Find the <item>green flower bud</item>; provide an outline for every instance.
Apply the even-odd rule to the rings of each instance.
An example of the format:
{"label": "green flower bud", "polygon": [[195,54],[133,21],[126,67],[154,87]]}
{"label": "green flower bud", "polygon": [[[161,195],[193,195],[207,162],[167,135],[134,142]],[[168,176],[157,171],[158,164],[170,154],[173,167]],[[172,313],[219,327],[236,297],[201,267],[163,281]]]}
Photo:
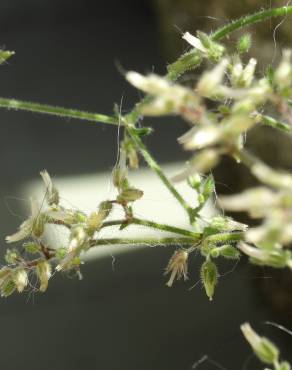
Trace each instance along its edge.
{"label": "green flower bud", "polygon": [[19,253],[17,249],[7,249],[5,256],[5,261],[9,264],[14,264],[18,261],[19,255]]}
{"label": "green flower bud", "polygon": [[55,252],[57,254],[55,254],[57,259],[60,260],[62,260],[66,255],[68,251],[67,248],[61,247],[59,248],[57,248]]}
{"label": "green flower bud", "polygon": [[291,370],[291,367],[289,363],[285,361],[285,362],[280,363],[279,368],[279,370]]}
{"label": "green flower bud", "polygon": [[15,52],[13,51],[0,50],[0,64],[2,64],[8,60],[9,58],[15,54]]}
{"label": "green flower bud", "polygon": [[94,233],[95,232],[99,230],[102,224],[103,219],[102,218],[98,212],[92,212],[87,219],[86,224],[86,229],[88,233],[88,234],[92,236]]}
{"label": "green flower bud", "polygon": [[214,191],[215,190],[215,186],[214,179],[212,175],[209,175],[202,183],[201,189],[201,193],[204,197],[207,200],[211,195]]}
{"label": "green flower bud", "polygon": [[278,361],[279,355],[279,351],[277,347],[270,341],[264,337],[260,337],[251,327],[248,323],[244,323],[246,324],[241,325],[241,330],[247,340],[251,346],[254,352],[261,361],[267,364],[273,365],[274,363]]}
{"label": "green flower bud", "polygon": [[113,206],[111,202],[109,201],[104,201],[100,203],[99,210],[100,218],[101,216],[102,220],[106,219],[109,215],[111,211]]}
{"label": "green flower bud", "polygon": [[223,246],[212,249],[211,252],[210,251],[212,257],[216,258],[220,256],[221,256],[228,259],[239,259],[240,255],[239,251],[234,247],[230,245],[223,245]]}
{"label": "green flower bud", "polygon": [[200,175],[196,173],[192,175],[187,178],[187,182],[190,187],[198,191],[199,191],[199,190],[202,180]]}
{"label": "green flower bud", "polygon": [[29,243],[24,243],[23,246],[26,252],[33,254],[35,254],[39,252],[40,250],[40,245],[36,243],[32,242],[27,242]]}
{"label": "green flower bud", "polygon": [[207,259],[203,264],[201,268],[201,279],[202,281],[207,295],[210,300],[210,302],[213,298],[214,293],[218,278],[218,271],[216,265],[209,259]]}
{"label": "green flower bud", "polygon": [[39,238],[43,235],[45,227],[46,221],[47,223],[47,218],[45,214],[40,213],[33,221],[32,229],[32,233],[34,237]]}
{"label": "green flower bud", "polygon": [[242,54],[248,52],[251,46],[252,39],[250,34],[243,34],[245,35],[241,36],[237,42],[237,43],[236,47],[239,54]]}
{"label": "green flower bud", "polygon": [[16,287],[16,286],[13,280],[9,279],[6,279],[1,285],[0,289],[1,293],[1,297],[7,297],[9,296],[15,291]]}

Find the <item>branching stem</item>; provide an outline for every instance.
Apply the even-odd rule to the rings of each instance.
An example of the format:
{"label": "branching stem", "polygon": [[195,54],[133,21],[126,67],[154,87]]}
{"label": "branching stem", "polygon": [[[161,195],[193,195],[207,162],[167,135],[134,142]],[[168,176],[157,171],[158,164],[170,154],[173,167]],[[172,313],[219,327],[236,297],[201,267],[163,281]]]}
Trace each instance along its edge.
{"label": "branching stem", "polygon": [[133,142],[141,154],[148,165],[157,175],[166,187],[181,205],[188,214],[191,222],[191,215],[192,209],[176,189],[166,176],[161,168],[157,162],[150,153],[147,148],[142,141],[135,131],[135,127],[127,127],[127,130]]}

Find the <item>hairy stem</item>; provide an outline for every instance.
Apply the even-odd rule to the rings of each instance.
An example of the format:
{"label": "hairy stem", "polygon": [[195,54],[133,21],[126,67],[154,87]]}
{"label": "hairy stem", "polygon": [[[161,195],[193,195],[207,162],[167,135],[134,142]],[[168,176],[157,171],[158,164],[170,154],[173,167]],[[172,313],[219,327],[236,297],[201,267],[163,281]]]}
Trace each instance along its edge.
{"label": "hairy stem", "polygon": [[[92,113],[78,110],[52,106],[43,104],[22,101],[14,99],[0,98],[0,107],[8,109],[21,110],[46,114],[62,117],[74,118],[88,121],[105,123],[118,125],[119,121],[117,118],[108,116],[101,114]],[[260,11],[254,14],[242,17],[216,30],[211,36],[214,41],[218,41],[226,37],[233,32],[244,27],[269,19],[273,17],[284,16],[292,13],[292,6],[281,7]],[[192,49],[191,51],[181,56],[177,61],[170,65],[174,67],[172,72],[170,67],[166,77],[174,81],[183,73],[200,65],[202,60],[196,49]],[[138,103],[129,115],[136,120],[139,118],[139,109],[140,103]],[[145,99],[149,99],[148,95]]]}
{"label": "hairy stem", "polygon": [[127,245],[138,246],[136,245],[166,246],[175,245],[173,246],[182,245],[186,245],[186,246],[194,244],[194,239],[185,237],[179,238],[181,237],[166,237],[164,238],[138,238],[134,239],[120,238],[112,238],[92,240],[90,244],[90,247],[109,245]]}
{"label": "hairy stem", "polygon": [[14,110],[20,110],[39,113],[43,114],[52,115],[64,118],[72,118],[76,119],[109,124],[118,125],[119,121],[117,118],[95,113],[65,108],[36,103],[17,100],[14,99],[0,98],[0,107],[9,109]]}
{"label": "hairy stem", "polygon": [[274,17],[283,16],[290,14],[292,14],[292,6],[284,6],[282,7],[274,8],[270,9],[262,10],[253,14],[242,17],[220,28],[214,32],[211,36],[214,41],[220,40],[224,38],[233,32],[244,27],[252,25],[266,20]]}
{"label": "hairy stem", "polygon": [[165,224],[158,223],[153,221],[136,218],[134,218],[127,220],[123,219],[119,220],[107,221],[103,223],[102,228],[107,227],[119,225],[139,225],[151,228],[160,231],[175,233],[176,234],[181,235],[192,238],[194,242],[195,241],[200,240],[202,234],[200,233],[193,232],[189,230]]}
{"label": "hairy stem", "polygon": [[190,221],[192,221],[191,215],[192,209],[176,189],[166,176],[157,162],[152,156],[145,145],[144,145],[142,141],[135,131],[135,128],[131,127],[127,127],[127,130],[133,142],[149,166],[157,175],[163,183],[171,193],[177,200],[188,214],[190,218]]}
{"label": "hairy stem", "polygon": [[[262,10],[254,14],[242,17],[237,20],[233,21],[222,27],[218,29],[210,35],[213,41],[219,41],[228,36],[235,31],[262,21],[264,21],[273,17],[284,16],[292,13],[292,6],[285,6],[283,7],[275,8],[266,10]],[[200,53],[197,49],[193,49],[188,52],[184,54],[176,61],[168,66],[168,71],[167,78],[174,81],[180,76],[186,72],[186,71],[194,69],[200,65],[202,60]]]}

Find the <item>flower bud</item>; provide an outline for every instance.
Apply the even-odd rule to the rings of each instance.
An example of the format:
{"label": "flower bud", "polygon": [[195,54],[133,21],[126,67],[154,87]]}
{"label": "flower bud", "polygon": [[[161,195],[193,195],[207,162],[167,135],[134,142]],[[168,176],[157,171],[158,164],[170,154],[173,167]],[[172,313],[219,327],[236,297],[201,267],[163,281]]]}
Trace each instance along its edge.
{"label": "flower bud", "polygon": [[291,60],[292,50],[284,50],[283,53],[282,59],[279,65],[274,74],[274,79],[275,83],[280,87],[278,88],[283,88],[290,87],[292,84],[292,69]]}
{"label": "flower bud", "polygon": [[79,226],[75,226],[71,231],[69,239],[69,245],[68,250],[70,251],[74,249],[82,246],[85,242],[87,238],[87,235],[83,227]]}
{"label": "flower bud", "polygon": [[15,291],[16,287],[16,286],[13,280],[8,278],[2,282],[0,288],[1,293],[1,297],[7,297],[9,296]]}
{"label": "flower bud", "polygon": [[39,244],[37,243],[31,242],[27,242],[29,243],[24,243],[23,246],[26,252],[33,254],[38,253],[41,249]]}
{"label": "flower bud", "polygon": [[223,80],[228,63],[229,63],[227,59],[224,59],[210,71],[204,73],[198,83],[196,89],[199,95],[206,97],[211,97],[216,95]]}
{"label": "flower bud", "polygon": [[111,202],[109,201],[104,201],[100,203],[99,208],[98,214],[99,213],[102,220],[106,219],[109,215],[111,211],[113,206]]}
{"label": "flower bud", "polygon": [[232,218],[228,217],[220,216],[216,216],[211,219],[210,226],[211,227],[218,230],[219,231],[230,231],[239,230],[243,231],[247,230],[248,226],[242,223],[235,221]]}
{"label": "flower bud", "polygon": [[201,279],[202,281],[207,295],[210,300],[210,302],[213,298],[214,293],[218,278],[218,271],[216,265],[209,259],[207,259],[203,264],[201,267]]}
{"label": "flower bud", "polygon": [[108,201],[105,201],[100,203],[99,210],[98,212],[94,212],[87,218],[86,223],[87,227],[87,231],[91,236],[94,232],[99,230],[104,220],[107,218],[111,211],[112,207],[112,203]]}
{"label": "flower bud", "polygon": [[259,187],[255,188],[252,188],[243,192],[242,193],[230,196],[223,196],[219,198],[220,206],[227,210],[235,212],[242,211],[248,211],[252,217],[256,218],[264,216],[268,209],[274,205],[276,200],[275,197],[275,193],[269,189],[264,187]]}
{"label": "flower bud", "polygon": [[39,238],[43,235],[45,227],[45,223],[47,222],[47,219],[45,214],[40,213],[33,221],[32,230],[32,235],[37,238]]}
{"label": "flower bud", "polygon": [[221,256],[227,259],[239,259],[240,255],[239,251],[234,247],[230,245],[222,245],[224,246],[217,247],[212,249],[210,253],[212,257],[217,258],[217,257]]}
{"label": "flower bud", "polygon": [[40,285],[39,290],[42,292],[46,291],[46,290],[48,286],[48,280],[50,279],[51,275],[51,266],[49,262],[45,261],[42,261],[38,263],[36,267],[36,273],[40,282]]}
{"label": "flower bud", "polygon": [[277,347],[270,341],[264,337],[260,337],[251,327],[248,323],[244,323],[246,324],[241,325],[241,330],[247,341],[248,341],[257,357],[263,362],[267,364],[273,365],[274,363],[278,361],[279,355],[279,351]]}
{"label": "flower bud", "polygon": [[117,201],[123,203],[131,202],[135,201],[139,199],[143,196],[143,191],[133,188],[130,188],[123,190],[121,194],[117,196]]}
{"label": "flower bud", "polygon": [[241,36],[237,42],[237,43],[236,47],[238,52],[241,54],[248,52],[251,46],[251,35],[249,34],[243,34],[245,35]]}
{"label": "flower bud", "polygon": [[14,273],[13,274],[13,280],[18,291],[18,292],[22,292],[27,285],[28,283],[28,278],[27,271],[24,269],[16,269]]}
{"label": "flower bud", "polygon": [[189,150],[201,149],[208,146],[212,145],[218,142],[222,137],[222,133],[219,126],[211,125],[198,127],[197,126],[192,128],[179,138],[178,137],[178,142],[183,145],[184,149]]}
{"label": "flower bud", "polygon": [[0,50],[0,64],[2,64],[6,62],[9,58],[15,54],[15,52],[14,51]]}
{"label": "flower bud", "polygon": [[32,220],[30,219],[26,220],[19,226],[19,227],[18,231],[15,233],[6,237],[5,239],[7,243],[10,243],[17,242],[31,236],[32,228]]}
{"label": "flower bud", "polygon": [[46,198],[49,205],[58,205],[59,203],[59,195],[58,191],[54,185],[53,184],[50,176],[46,170],[44,170],[40,172],[40,174],[45,184],[46,188]]}
{"label": "flower bud", "polygon": [[291,367],[289,363],[285,361],[281,363],[280,362],[279,369],[280,370],[291,370]]}
{"label": "flower bud", "polygon": [[254,77],[255,68],[257,63],[257,61],[253,58],[251,58],[245,68],[243,68],[242,64],[239,62],[234,65],[232,69],[232,83],[235,87],[244,88],[249,87],[251,84]]}

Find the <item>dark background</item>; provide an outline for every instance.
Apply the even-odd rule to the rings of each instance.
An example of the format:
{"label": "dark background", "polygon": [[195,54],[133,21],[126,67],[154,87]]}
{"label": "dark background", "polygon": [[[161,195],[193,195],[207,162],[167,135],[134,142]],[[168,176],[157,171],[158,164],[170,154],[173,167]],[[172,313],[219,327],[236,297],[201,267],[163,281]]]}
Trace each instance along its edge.
{"label": "dark background", "polygon": [[[262,323],[268,320],[291,326],[292,310],[270,304],[265,291],[270,286],[277,287],[283,277],[261,269],[248,267],[244,261],[239,264],[234,272],[221,278],[214,302],[208,302],[200,285],[190,291],[185,284],[178,284],[172,289],[166,289],[162,272],[172,250],[160,248],[139,250],[130,254],[119,255],[113,272],[111,256],[83,266],[84,281],[79,281],[60,276],[53,277],[47,294],[29,293],[0,300],[0,365],[5,370],[23,369],[78,370],[100,369],[105,370],[189,370],[205,353],[228,369],[242,368],[245,361],[249,358],[250,350],[240,335],[239,324],[249,320],[259,331],[272,337],[283,348],[283,357],[289,360],[292,337]],[[0,67],[2,96],[111,114],[114,102],[119,104],[123,96],[122,108],[125,113],[139,98],[139,94],[127,85],[116,63],[126,70],[163,73],[170,54],[166,54],[161,33],[160,16],[152,2],[138,0],[74,1],[0,0],[0,44],[10,50],[15,50],[16,54],[7,64]],[[19,221],[8,208],[21,208],[20,202],[9,198],[18,195],[21,187],[26,181],[37,177],[40,170],[46,168],[53,176],[91,173],[112,169],[116,156],[117,128],[33,114],[0,110],[0,168],[1,184],[0,188],[1,246],[5,249],[4,236],[14,230]],[[176,145],[176,137],[186,129],[181,123],[169,119],[155,124],[155,133],[149,143],[156,157],[163,162],[186,158]],[[198,256],[191,261],[192,282],[198,275],[200,261]],[[247,368],[263,368],[252,357]],[[232,269],[232,264],[220,266],[222,275]],[[199,369],[216,368],[209,362],[204,362]],[[178,33],[173,24],[173,33]],[[163,151],[160,143],[163,139]]]}

